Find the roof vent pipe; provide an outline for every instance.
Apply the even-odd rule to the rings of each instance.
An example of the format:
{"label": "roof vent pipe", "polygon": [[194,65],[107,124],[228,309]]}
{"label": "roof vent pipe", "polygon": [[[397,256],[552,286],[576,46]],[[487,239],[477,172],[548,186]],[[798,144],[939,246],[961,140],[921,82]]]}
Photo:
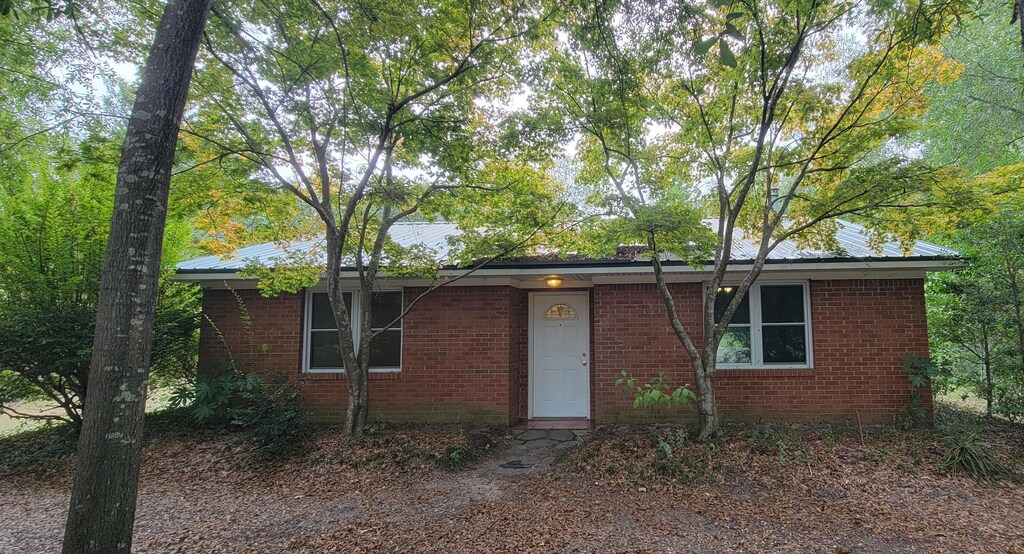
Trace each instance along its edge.
{"label": "roof vent pipe", "polygon": [[780,189],[777,187],[771,187],[769,194],[769,205],[773,211],[778,212],[781,206]]}

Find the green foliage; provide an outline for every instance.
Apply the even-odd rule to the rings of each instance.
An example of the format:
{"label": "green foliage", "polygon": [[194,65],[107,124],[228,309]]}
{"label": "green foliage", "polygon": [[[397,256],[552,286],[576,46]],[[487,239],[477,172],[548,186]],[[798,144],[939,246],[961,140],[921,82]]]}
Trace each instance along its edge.
{"label": "green foliage", "polygon": [[285,376],[277,373],[257,376],[254,372],[246,376],[238,390],[238,404],[228,409],[228,416],[233,427],[241,430],[240,442],[253,448],[257,458],[267,458],[287,453],[296,447],[308,431],[308,412],[303,409],[299,395],[301,387],[291,383]]}
{"label": "green foliage", "polygon": [[[113,189],[119,145],[108,137],[94,136],[78,141],[68,136],[41,137],[12,151],[0,150],[0,245],[0,328],[0,369],[21,379],[18,389],[30,388],[33,396],[49,399],[64,412],[58,416],[51,412],[32,418],[65,419],[78,427],[87,387],[97,297],[113,201]],[[198,328],[198,293],[194,287],[163,283],[154,332],[153,366],[159,381],[172,381],[194,371]],[[19,416],[12,394],[0,399],[0,411]],[[176,232],[168,234],[168,254],[181,251],[172,241],[183,238]]]}
{"label": "green foliage", "polygon": [[170,401],[171,408],[188,408],[194,421],[200,425],[225,424],[240,432],[237,442],[252,447],[256,459],[268,458],[286,453],[295,447],[308,430],[308,413],[302,408],[299,394],[301,387],[290,382],[286,376],[272,372],[245,372],[239,362],[231,362],[223,370],[203,372],[192,386],[184,385],[175,390]]}
{"label": "green foliage", "polygon": [[902,363],[902,369],[906,372],[911,385],[911,392],[899,414],[895,417],[894,424],[899,428],[908,429],[923,422],[927,416],[927,411],[923,406],[924,399],[921,394],[920,389],[930,384],[937,372],[934,362],[926,357],[906,356]]}
{"label": "green foliage", "polygon": [[16,373],[8,370],[0,370],[0,404],[5,404],[32,399],[38,395],[38,390],[32,386],[29,382]]}
{"label": "green foliage", "polygon": [[929,106],[923,117],[924,125],[920,133],[927,158],[934,163],[957,165],[972,175],[981,175],[1003,167],[1024,162],[1024,117],[1020,110],[1024,79],[1019,30],[1005,24],[1005,3],[988,0],[978,4],[972,18],[966,20],[943,40],[945,56],[956,64],[948,79],[928,87]]}
{"label": "green foliage", "polygon": [[953,476],[965,474],[977,480],[991,483],[1000,479],[1011,477],[1013,473],[999,458],[992,453],[991,445],[985,442],[980,433],[976,432],[962,432],[948,435],[942,438],[946,449],[940,465]]}
{"label": "green foliage", "polygon": [[967,266],[953,271],[931,276],[927,283],[927,303],[931,349],[938,368],[936,387],[939,391],[968,390],[986,400],[989,413],[1000,413],[1012,417],[1020,413],[1019,407],[1024,401],[1024,263],[1024,221],[1015,205],[1013,196],[1005,195],[994,211],[971,215],[951,231],[950,242],[966,256]]}
{"label": "green foliage", "polygon": [[639,385],[636,378],[630,376],[626,371],[622,371],[620,378],[616,380],[615,385],[621,388],[626,396],[633,396],[633,408],[648,408],[654,406],[666,407],[683,406],[697,399],[696,395],[687,385],[681,386],[667,392],[670,387],[666,382],[665,372],[661,372],[655,377],[651,378],[649,382]]}
{"label": "green foliage", "polygon": [[709,449],[714,450],[713,443],[701,446],[691,441],[686,429],[675,429],[656,434],[655,437],[657,452],[651,466],[655,474],[666,478],[675,483],[691,483],[703,480],[710,474],[711,469]]}
{"label": "green foliage", "polygon": [[[227,408],[238,391],[245,387],[255,386],[259,380],[254,374],[250,377],[242,372],[241,364],[232,361],[223,371],[211,370],[205,372],[196,378],[194,385],[186,383],[179,384],[170,397],[169,404],[172,408],[189,407],[195,422],[201,424],[206,424],[216,420],[225,421]],[[246,382],[252,378],[255,382]]]}

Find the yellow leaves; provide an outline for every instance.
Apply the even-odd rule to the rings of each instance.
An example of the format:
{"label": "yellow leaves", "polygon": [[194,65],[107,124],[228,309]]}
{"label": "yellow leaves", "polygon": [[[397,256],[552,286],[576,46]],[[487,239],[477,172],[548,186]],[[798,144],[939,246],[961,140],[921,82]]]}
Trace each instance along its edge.
{"label": "yellow leaves", "polygon": [[193,227],[202,237],[196,244],[202,251],[219,256],[228,256],[238,248],[255,243],[308,237],[315,228],[309,214],[303,214],[290,198],[270,191],[265,195],[241,195],[237,191],[211,187],[205,191],[204,207],[196,211],[191,220]]}
{"label": "yellow leaves", "polygon": [[960,61],[946,58],[938,67],[935,82],[941,85],[949,84],[957,80],[964,71],[965,65]]}

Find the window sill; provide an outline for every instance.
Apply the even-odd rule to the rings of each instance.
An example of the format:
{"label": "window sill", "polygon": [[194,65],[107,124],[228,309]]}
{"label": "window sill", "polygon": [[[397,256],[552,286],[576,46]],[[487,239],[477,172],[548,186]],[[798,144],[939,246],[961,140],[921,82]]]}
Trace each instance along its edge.
{"label": "window sill", "polygon": [[[302,373],[303,378],[314,381],[346,380],[348,375],[343,371],[306,371]],[[368,380],[397,380],[401,378],[401,370],[387,370],[377,371],[371,370],[368,375]]]}
{"label": "window sill", "polygon": [[754,366],[745,367],[729,366],[723,367],[719,365],[717,375],[724,378],[767,377],[807,377],[814,374],[814,367],[790,367]]}

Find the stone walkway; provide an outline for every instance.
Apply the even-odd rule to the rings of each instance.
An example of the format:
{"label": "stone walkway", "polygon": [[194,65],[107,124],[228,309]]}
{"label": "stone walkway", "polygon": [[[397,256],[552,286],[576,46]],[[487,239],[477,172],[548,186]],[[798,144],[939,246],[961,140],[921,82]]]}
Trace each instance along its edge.
{"label": "stone walkway", "polygon": [[587,431],[555,430],[512,430],[512,443],[500,456],[481,465],[479,470],[499,474],[514,475],[531,473],[549,468],[561,453],[579,444],[586,435]]}

